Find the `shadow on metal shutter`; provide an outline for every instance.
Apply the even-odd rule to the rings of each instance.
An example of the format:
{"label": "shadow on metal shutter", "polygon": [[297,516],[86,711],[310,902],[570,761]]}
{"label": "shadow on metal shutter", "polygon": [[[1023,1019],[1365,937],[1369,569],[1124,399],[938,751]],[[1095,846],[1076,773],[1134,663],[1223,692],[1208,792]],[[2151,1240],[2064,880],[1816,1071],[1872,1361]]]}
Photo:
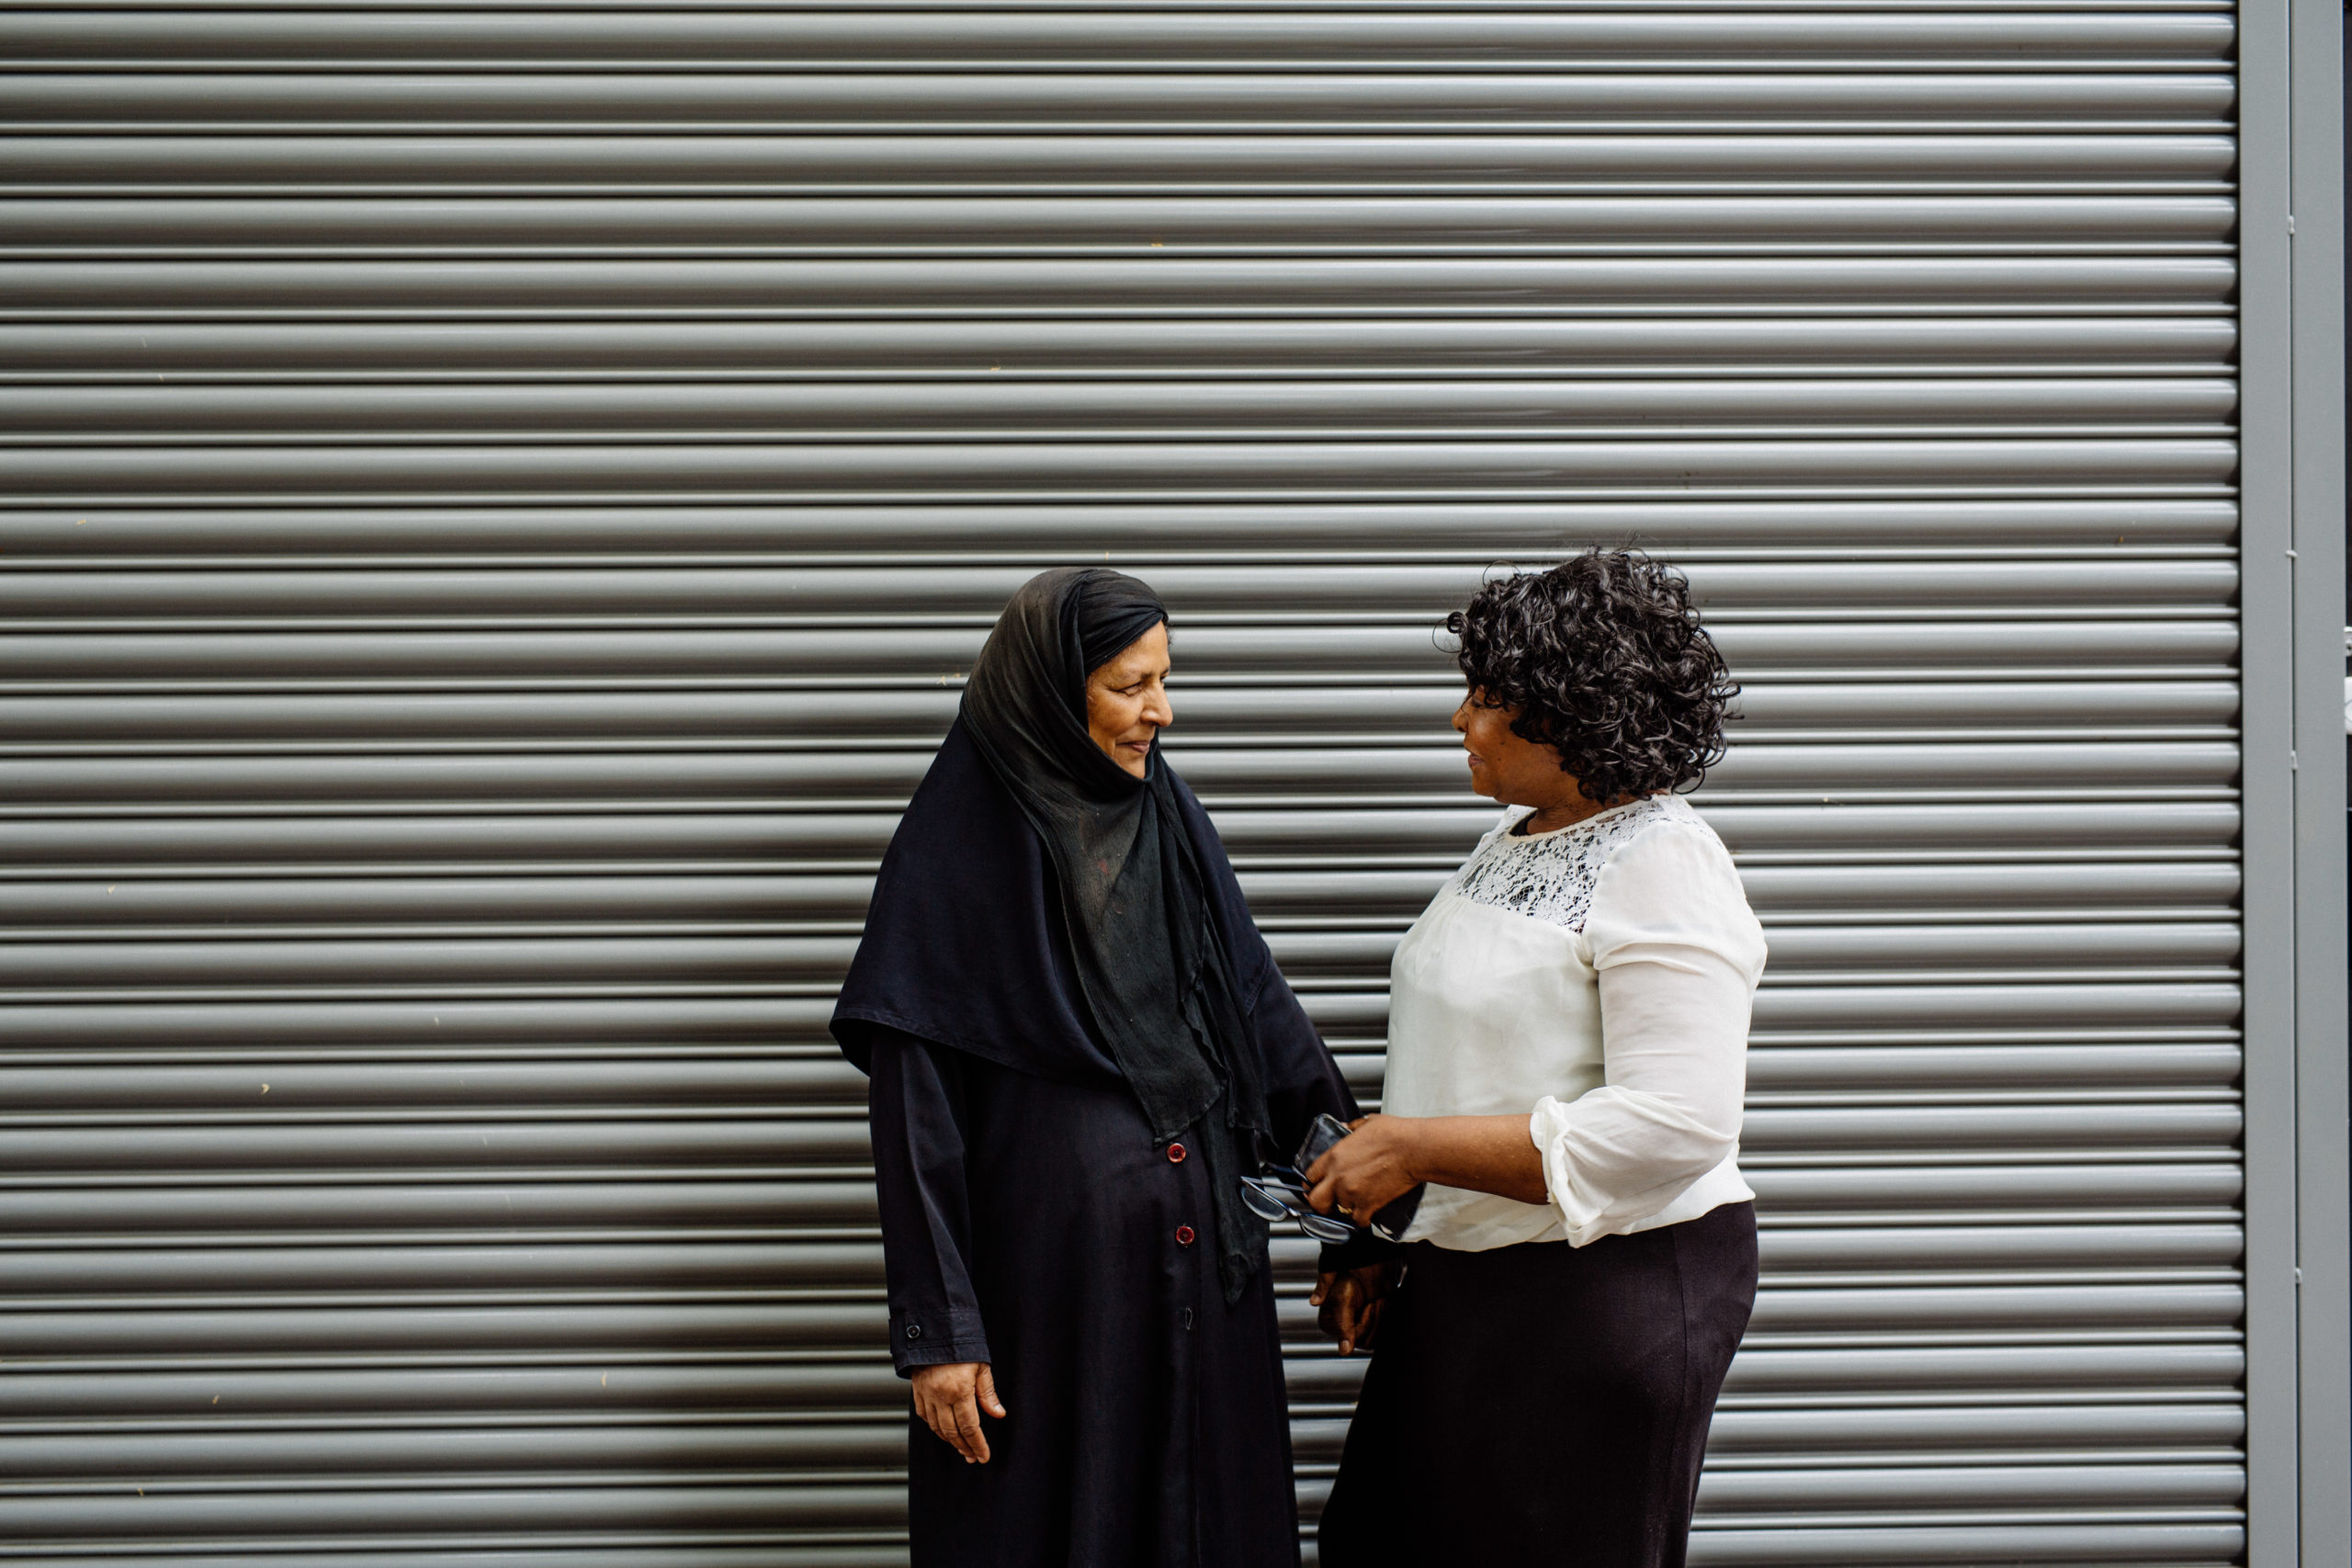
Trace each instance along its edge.
{"label": "shadow on metal shutter", "polygon": [[[99,7],[0,16],[8,136],[0,331],[5,1115],[0,1163],[0,1538],[27,1563],[848,1567],[901,1562],[901,1389],[885,1363],[860,1084],[821,1032],[875,862],[995,605],[1041,563],[1107,558],[1149,577],[1180,610],[1181,762],[1213,805],[1283,960],[1367,1089],[1376,1086],[1389,945],[1485,821],[1449,746],[1450,671],[1430,628],[1493,564],[1634,537],[1687,564],[1747,691],[1738,744],[1702,802],[1740,856],[1776,954],[1758,1008],[1747,1156],[1766,1221],[1766,1292],[1718,1419],[1694,1563],[2222,1562],[2241,1547],[2231,19],[2221,5],[1936,7],[1883,6],[797,10]],[[1357,1372],[1313,1343],[1295,1246],[1285,1252],[1303,1499],[1320,1500]]]}

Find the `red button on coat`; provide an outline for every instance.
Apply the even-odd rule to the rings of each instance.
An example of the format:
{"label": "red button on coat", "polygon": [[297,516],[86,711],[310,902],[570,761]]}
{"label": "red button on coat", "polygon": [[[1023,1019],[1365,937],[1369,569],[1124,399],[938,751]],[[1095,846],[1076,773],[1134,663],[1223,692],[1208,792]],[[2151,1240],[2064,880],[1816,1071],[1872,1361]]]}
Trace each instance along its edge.
{"label": "red button on coat", "polygon": [[1170,1145],[1167,1152],[1169,1160],[1172,1163],[1182,1163],[1187,1156],[1187,1151],[1180,1142]]}
{"label": "red button on coat", "polygon": [[1190,1247],[1195,1239],[1195,1231],[1188,1224],[1179,1226],[1175,1233],[1175,1239],[1181,1247]]}

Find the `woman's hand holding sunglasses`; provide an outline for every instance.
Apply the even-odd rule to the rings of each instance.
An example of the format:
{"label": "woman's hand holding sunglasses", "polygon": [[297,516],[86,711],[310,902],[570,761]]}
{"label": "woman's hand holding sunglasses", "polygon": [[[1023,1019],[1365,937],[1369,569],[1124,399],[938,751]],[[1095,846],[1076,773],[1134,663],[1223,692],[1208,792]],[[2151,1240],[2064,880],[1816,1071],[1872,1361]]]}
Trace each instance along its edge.
{"label": "woman's hand holding sunglasses", "polygon": [[1374,1113],[1349,1123],[1351,1134],[1331,1145],[1304,1172],[1307,1202],[1319,1213],[1336,1213],[1361,1224],[1419,1185],[1424,1179],[1413,1172],[1408,1161],[1412,1151],[1408,1120]]}

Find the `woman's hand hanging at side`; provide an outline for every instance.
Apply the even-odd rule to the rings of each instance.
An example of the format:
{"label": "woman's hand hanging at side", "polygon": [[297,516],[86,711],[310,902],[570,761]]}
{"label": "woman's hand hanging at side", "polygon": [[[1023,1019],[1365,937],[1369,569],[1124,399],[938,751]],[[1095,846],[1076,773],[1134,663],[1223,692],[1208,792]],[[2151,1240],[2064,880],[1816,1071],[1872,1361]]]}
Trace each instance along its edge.
{"label": "woman's hand hanging at side", "polygon": [[1320,1276],[1308,1302],[1319,1308],[1318,1327],[1338,1342],[1341,1356],[1351,1355],[1356,1348],[1373,1348],[1385,1298],[1394,1290],[1402,1269],[1395,1262],[1384,1262]]}
{"label": "woman's hand hanging at side", "polygon": [[997,1394],[989,1364],[980,1361],[924,1366],[912,1373],[914,1408],[919,1416],[941,1439],[956,1449],[968,1463],[988,1463],[991,1453],[979,1420],[979,1411],[1001,1420],[1008,1413]]}

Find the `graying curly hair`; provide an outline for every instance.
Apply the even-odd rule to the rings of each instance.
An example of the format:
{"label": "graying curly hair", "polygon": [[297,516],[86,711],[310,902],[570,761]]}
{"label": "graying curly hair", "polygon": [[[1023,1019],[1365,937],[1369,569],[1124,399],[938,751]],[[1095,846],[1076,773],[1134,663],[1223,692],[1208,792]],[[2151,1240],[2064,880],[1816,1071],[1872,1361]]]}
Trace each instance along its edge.
{"label": "graying curly hair", "polygon": [[1636,550],[1593,548],[1556,568],[1497,578],[1446,620],[1446,628],[1461,640],[1456,660],[1478,705],[1516,710],[1510,728],[1523,739],[1554,747],[1586,797],[1597,803],[1696,785],[1725,752],[1723,728],[1730,700],[1739,692],[1693,604],[1683,573]]}

